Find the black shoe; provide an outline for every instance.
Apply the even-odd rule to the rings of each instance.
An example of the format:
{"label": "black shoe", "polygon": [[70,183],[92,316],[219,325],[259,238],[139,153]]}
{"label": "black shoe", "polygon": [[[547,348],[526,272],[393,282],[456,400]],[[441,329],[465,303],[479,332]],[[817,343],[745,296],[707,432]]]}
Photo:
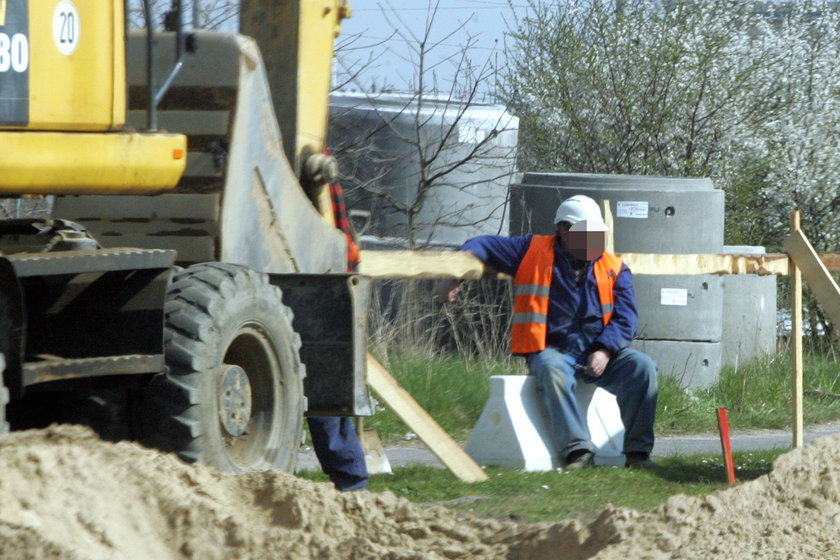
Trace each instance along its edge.
{"label": "black shoe", "polygon": [[594,466],[594,453],[587,450],[579,450],[569,453],[566,458],[566,465],[564,470],[568,471],[585,469],[586,468],[590,468]]}
{"label": "black shoe", "polygon": [[648,453],[631,452],[626,454],[625,467],[632,469],[645,470],[651,470],[659,468],[658,464],[651,460]]}

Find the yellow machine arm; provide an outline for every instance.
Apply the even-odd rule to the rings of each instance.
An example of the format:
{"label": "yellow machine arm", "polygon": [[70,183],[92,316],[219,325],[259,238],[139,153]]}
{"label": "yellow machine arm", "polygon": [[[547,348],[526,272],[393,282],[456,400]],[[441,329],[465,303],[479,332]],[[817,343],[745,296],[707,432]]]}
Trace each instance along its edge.
{"label": "yellow machine arm", "polygon": [[[185,170],[186,137],[126,129],[124,0],[84,0],[45,2],[30,0],[0,1],[0,141],[5,148],[0,153],[0,195],[39,193],[74,194],[149,194],[173,189]],[[334,160],[324,157],[333,45],[341,20],[351,15],[347,0],[257,0],[242,3],[240,18],[243,33],[253,36],[261,47],[288,160],[317,205],[327,215],[329,206],[323,184],[337,173]]]}
{"label": "yellow machine arm", "polygon": [[125,29],[123,0],[83,0],[47,2],[30,0],[0,1],[0,127],[0,195],[39,193],[72,194],[134,194],[159,192],[174,187],[183,173],[185,164],[186,138],[182,135],[132,132],[126,129]]}
{"label": "yellow machine arm", "polygon": [[327,128],[328,103],[335,38],[338,34],[341,20],[351,16],[347,0],[261,0],[242,3],[240,15],[241,32],[256,39],[262,53],[268,76],[275,108],[286,145],[287,157],[296,170],[300,170],[306,155],[323,153]]}
{"label": "yellow machine arm", "polygon": [[[240,25],[242,33],[255,38],[263,55],[275,109],[281,129],[287,158],[304,185],[322,183],[325,176],[328,183],[335,179],[337,171],[334,160],[321,157],[325,149],[328,113],[328,103],[335,38],[339,32],[341,20],[351,16],[348,0],[260,0],[242,3],[240,11]],[[324,214],[331,215],[328,193],[322,187],[310,191],[310,196]]]}

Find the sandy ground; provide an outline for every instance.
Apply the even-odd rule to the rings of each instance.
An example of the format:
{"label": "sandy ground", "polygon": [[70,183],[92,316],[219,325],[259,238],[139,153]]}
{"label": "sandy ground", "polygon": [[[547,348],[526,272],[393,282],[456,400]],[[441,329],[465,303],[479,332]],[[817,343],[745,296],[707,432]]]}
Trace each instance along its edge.
{"label": "sandy ground", "polygon": [[338,493],[327,483],[312,483],[276,471],[228,477],[131,443],[107,444],[83,427],[60,426],[45,430],[11,433],[0,440],[0,559],[280,559],[435,559],[439,558],[582,559],[837,559],[840,552],[840,435],[823,438],[778,459],[771,475],[704,497],[675,496],[658,508],[644,513],[622,508],[607,509],[592,523],[517,524],[511,521],[475,517],[441,508],[421,508],[389,493]]}

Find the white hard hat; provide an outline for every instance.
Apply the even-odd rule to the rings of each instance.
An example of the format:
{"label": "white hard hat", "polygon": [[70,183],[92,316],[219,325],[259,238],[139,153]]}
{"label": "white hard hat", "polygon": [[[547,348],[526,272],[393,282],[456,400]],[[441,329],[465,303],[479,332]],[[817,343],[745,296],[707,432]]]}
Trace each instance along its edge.
{"label": "white hard hat", "polygon": [[563,201],[558,208],[554,221],[555,225],[561,222],[567,222],[571,224],[571,231],[608,231],[609,228],[604,223],[599,205],[592,199],[583,195],[575,195]]}

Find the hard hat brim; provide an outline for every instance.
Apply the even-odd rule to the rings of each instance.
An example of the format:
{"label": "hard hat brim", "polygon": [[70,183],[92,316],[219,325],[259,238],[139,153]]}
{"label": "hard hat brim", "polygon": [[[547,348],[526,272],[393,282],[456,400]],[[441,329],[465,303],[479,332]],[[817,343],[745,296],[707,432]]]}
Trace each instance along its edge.
{"label": "hard hat brim", "polygon": [[579,220],[570,227],[569,231],[582,232],[605,232],[610,230],[605,223],[601,220],[587,219],[589,220]]}

